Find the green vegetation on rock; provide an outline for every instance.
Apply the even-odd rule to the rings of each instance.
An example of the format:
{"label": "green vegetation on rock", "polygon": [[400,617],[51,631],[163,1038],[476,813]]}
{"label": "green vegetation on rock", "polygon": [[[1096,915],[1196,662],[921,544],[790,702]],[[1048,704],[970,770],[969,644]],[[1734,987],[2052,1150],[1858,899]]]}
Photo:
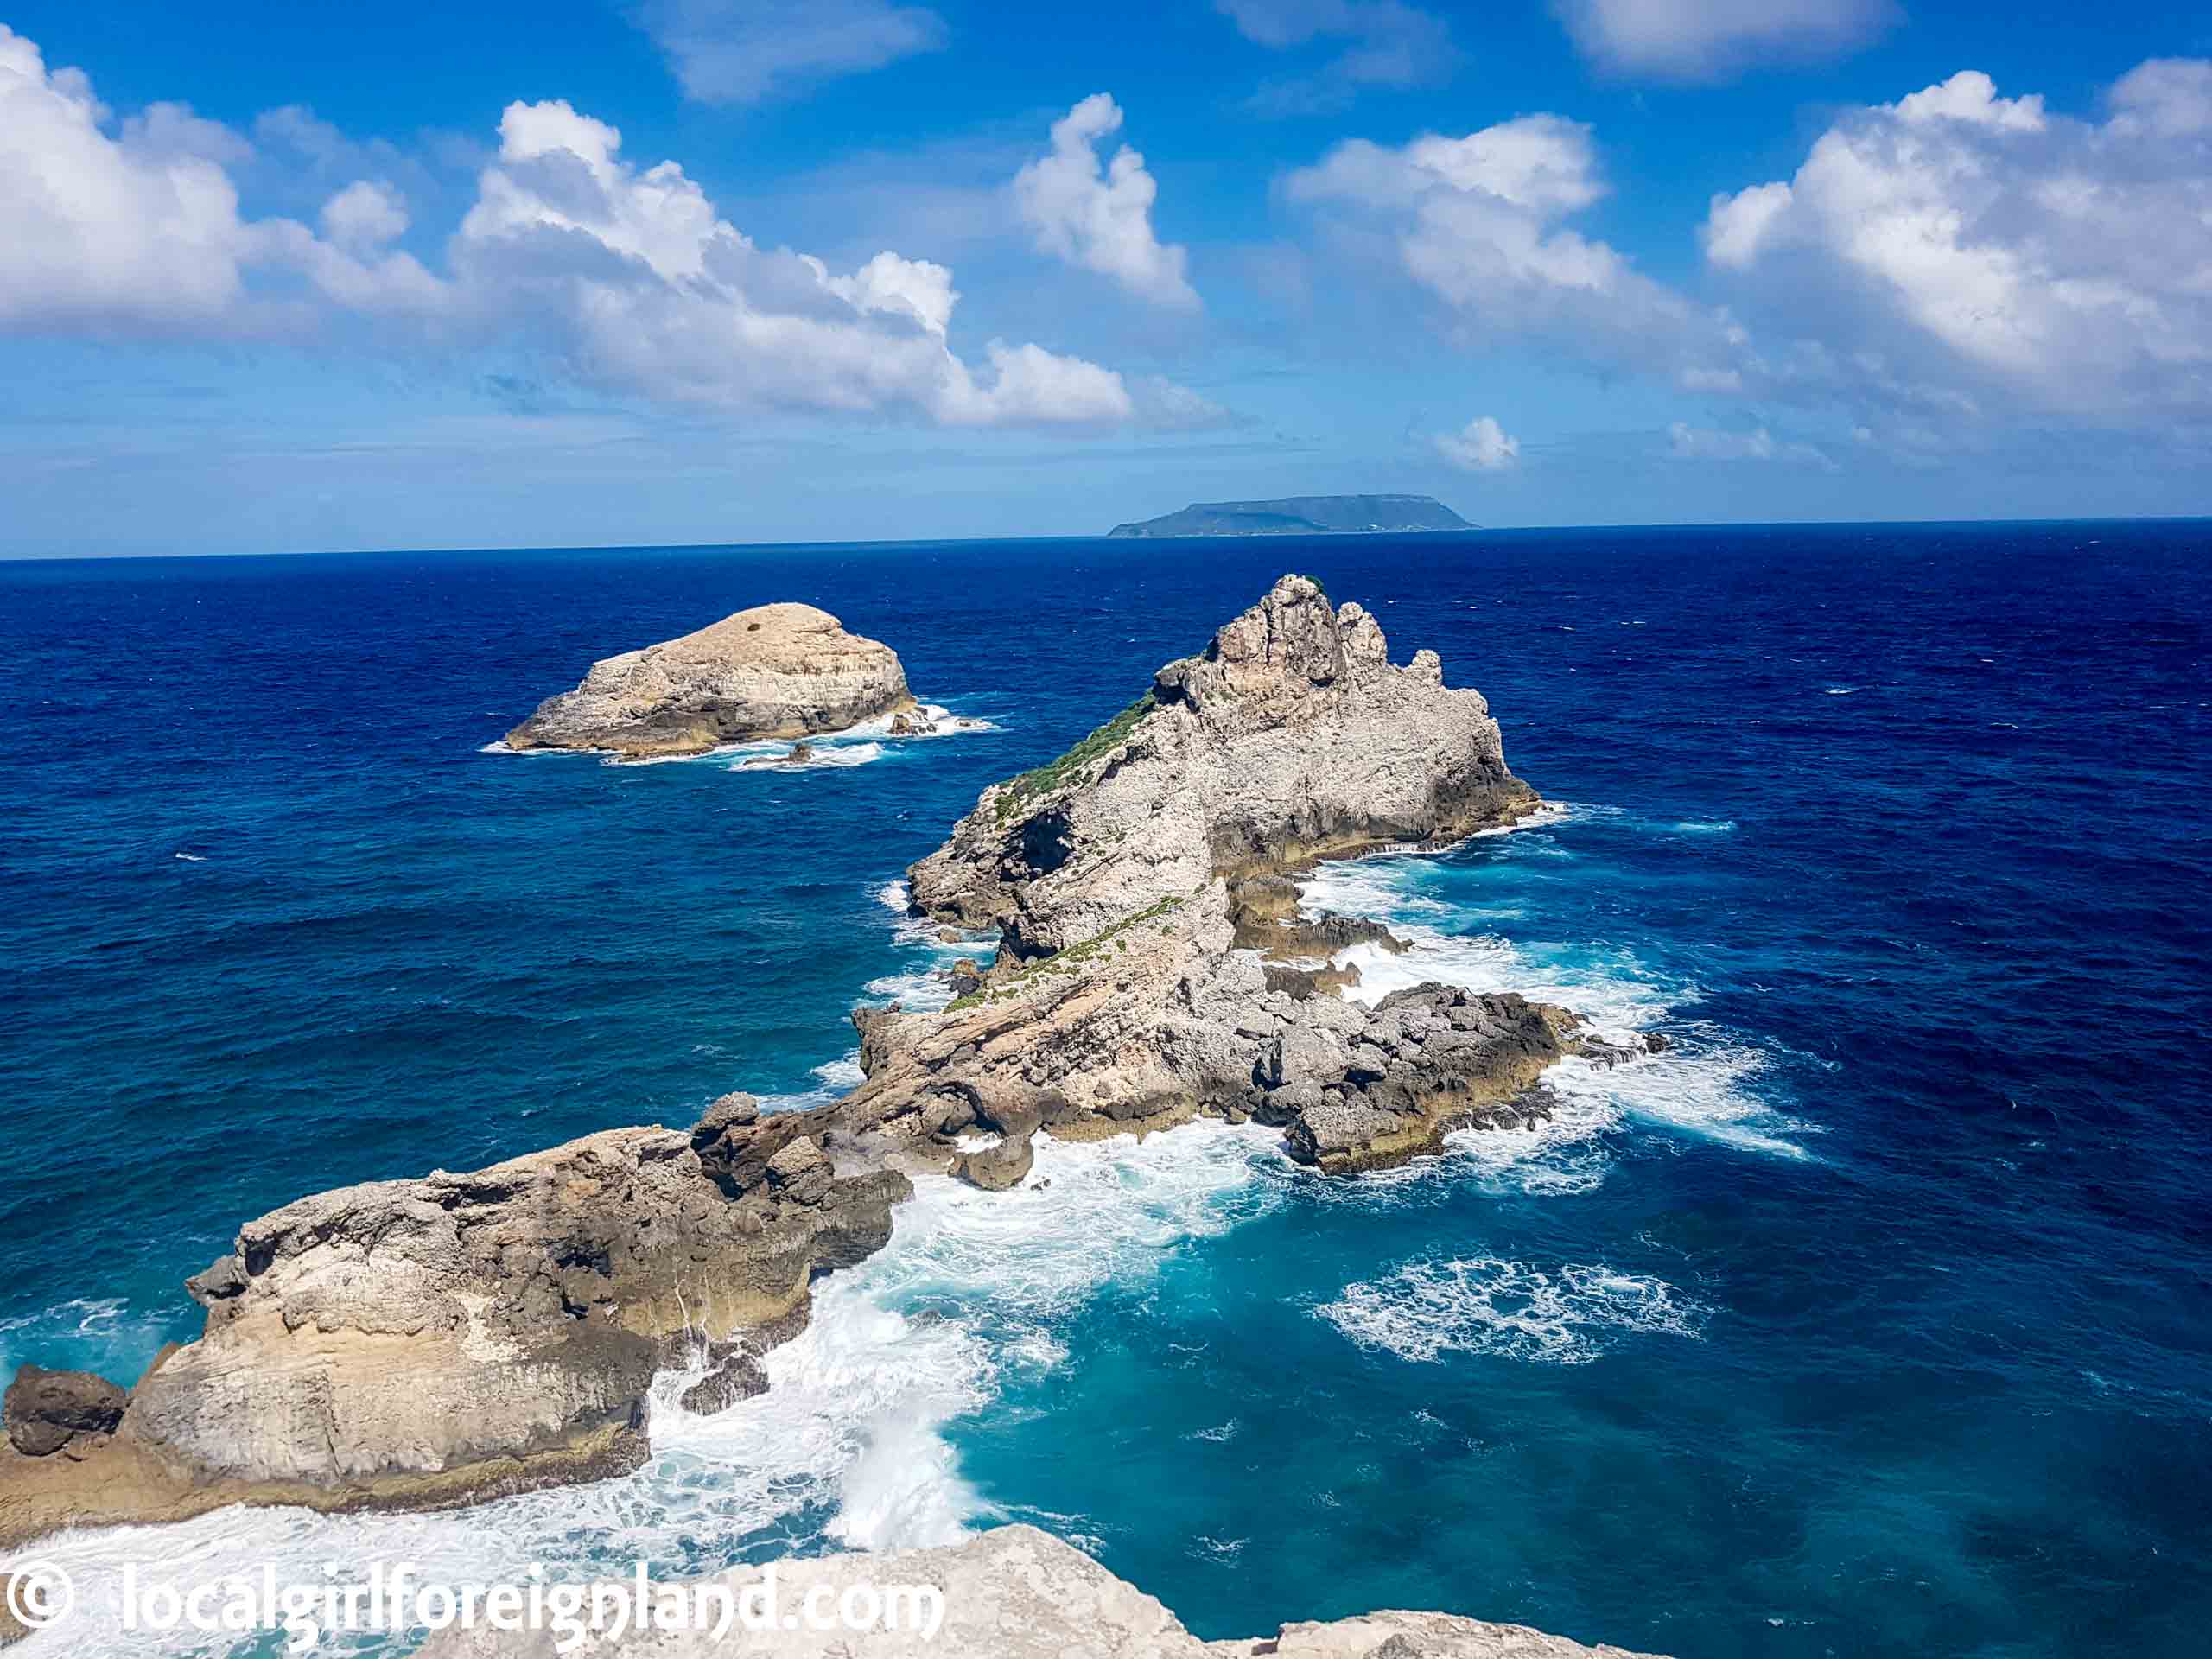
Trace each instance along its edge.
{"label": "green vegetation on rock", "polygon": [[996,807],[999,824],[1005,825],[1033,802],[1073,779],[1084,768],[1119,746],[1158,705],[1149,690],[1137,700],[1054,760],[1018,776],[1002,785]]}
{"label": "green vegetation on rock", "polygon": [[1027,965],[1001,980],[960,997],[949,1005],[944,1012],[950,1014],[1018,996],[1047,978],[1076,972],[1082,965],[1103,954],[1109,944],[1126,950],[1124,935],[1138,926],[1168,915],[1186,902],[1183,898],[1171,896],[1117,921],[1091,938]]}

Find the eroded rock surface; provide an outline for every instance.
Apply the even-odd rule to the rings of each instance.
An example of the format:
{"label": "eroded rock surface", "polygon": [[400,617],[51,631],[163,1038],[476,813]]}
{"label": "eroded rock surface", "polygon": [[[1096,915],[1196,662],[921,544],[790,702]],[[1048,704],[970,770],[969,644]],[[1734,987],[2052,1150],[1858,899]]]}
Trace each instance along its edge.
{"label": "eroded rock surface", "polygon": [[912,899],[922,912],[966,926],[1001,925],[1014,953],[1030,957],[1066,950],[1156,901],[1186,897],[1212,877],[1278,872],[1382,846],[1433,845],[1514,821],[1537,805],[1536,794],[1506,768],[1498,728],[1478,691],[1446,688],[1436,654],[1421,650],[1404,667],[1391,664],[1381,626],[1356,602],[1334,608],[1314,582],[1285,575],[1260,604],[1220,629],[1203,655],[1165,665],[1142,698],[1058,760],[988,790],[944,846],[910,872]]}
{"label": "eroded rock surface", "polygon": [[[958,1659],[1656,1659],[1611,1646],[1592,1647],[1531,1630],[1436,1613],[1383,1612],[1336,1623],[1287,1624],[1275,1636],[1208,1643],[1195,1638],[1169,1609],[1066,1543],[1034,1528],[1015,1524],[984,1532],[956,1546],[884,1556],[848,1555],[775,1563],[775,1612],[839,1606],[848,1589],[931,1586],[941,1595],[942,1623],[931,1636],[912,1630],[732,1631],[719,1640],[706,1632],[653,1630],[588,1641],[578,1651],[601,1659],[706,1659],[712,1655],[778,1655],[788,1659],[923,1659],[923,1656],[955,1656]],[[455,1630],[431,1638],[420,1659],[549,1659],[556,1651],[552,1635]],[[743,1568],[723,1576],[734,1604],[765,1580],[765,1568]]]}
{"label": "eroded rock surface", "polygon": [[207,1313],[200,1339],[165,1355],[133,1391],[111,1439],[71,1483],[23,1471],[20,1450],[0,1460],[0,1540],[27,1537],[57,1525],[164,1518],[227,1502],[301,1502],[324,1509],[429,1506],[623,1471],[646,1456],[650,1385],[657,1372],[702,1343],[720,1345],[729,1399],[750,1388],[744,1359],[804,1327],[814,1276],[865,1257],[889,1239],[891,1205],[912,1192],[906,1176],[857,1154],[841,1169],[842,1127],[830,1110],[765,1116],[745,1096],[727,1097],[690,1134],[652,1128],[611,1130],[471,1173],[368,1184],[312,1196],[246,1224],[234,1249],[188,1284]]}
{"label": "eroded rock surface", "polygon": [[510,748],[607,750],[631,760],[698,753],[733,741],[799,738],[916,709],[896,652],[885,644],[847,632],[836,617],[810,605],[781,602],[744,610],[689,635],[598,661],[576,689],[550,698],[505,738]]}

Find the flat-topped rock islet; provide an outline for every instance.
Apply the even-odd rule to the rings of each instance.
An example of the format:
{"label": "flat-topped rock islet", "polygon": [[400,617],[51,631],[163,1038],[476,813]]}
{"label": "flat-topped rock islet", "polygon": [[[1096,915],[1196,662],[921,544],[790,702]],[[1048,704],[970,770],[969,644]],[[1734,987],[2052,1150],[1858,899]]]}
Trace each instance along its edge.
{"label": "flat-topped rock islet", "polygon": [[897,653],[886,644],[847,632],[836,616],[807,604],[775,603],[743,610],[688,635],[597,661],[575,689],[549,698],[505,737],[509,749],[610,751],[627,760],[698,754],[734,742],[804,738],[889,715],[910,717],[918,708]]}

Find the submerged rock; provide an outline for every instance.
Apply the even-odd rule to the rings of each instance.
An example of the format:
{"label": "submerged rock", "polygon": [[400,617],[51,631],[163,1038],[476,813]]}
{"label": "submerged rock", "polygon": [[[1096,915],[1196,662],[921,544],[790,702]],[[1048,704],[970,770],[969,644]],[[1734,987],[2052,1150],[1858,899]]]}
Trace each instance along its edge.
{"label": "submerged rock", "polygon": [[632,760],[698,753],[734,741],[798,738],[915,709],[900,661],[889,645],[846,632],[836,618],[810,605],[781,602],[741,611],[694,633],[596,662],[575,690],[550,697],[504,740],[513,749],[608,750]]}
{"label": "submerged rock", "polygon": [[771,1384],[765,1370],[751,1351],[741,1349],[722,1355],[707,1375],[684,1389],[678,1400],[683,1409],[697,1415],[714,1415],[743,1401],[768,1392]]}

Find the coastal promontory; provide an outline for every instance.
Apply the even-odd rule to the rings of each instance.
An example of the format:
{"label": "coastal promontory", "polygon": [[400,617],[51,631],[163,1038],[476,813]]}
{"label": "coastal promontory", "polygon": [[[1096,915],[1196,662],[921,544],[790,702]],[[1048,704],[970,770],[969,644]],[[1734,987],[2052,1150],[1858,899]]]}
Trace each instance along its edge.
{"label": "coastal promontory", "polygon": [[504,739],[511,749],[610,751],[626,760],[701,754],[725,744],[751,741],[799,739],[917,708],[899,658],[889,645],[846,631],[837,618],[809,604],[776,603],[745,609],[692,633],[595,662],[577,688],[549,698]]}

